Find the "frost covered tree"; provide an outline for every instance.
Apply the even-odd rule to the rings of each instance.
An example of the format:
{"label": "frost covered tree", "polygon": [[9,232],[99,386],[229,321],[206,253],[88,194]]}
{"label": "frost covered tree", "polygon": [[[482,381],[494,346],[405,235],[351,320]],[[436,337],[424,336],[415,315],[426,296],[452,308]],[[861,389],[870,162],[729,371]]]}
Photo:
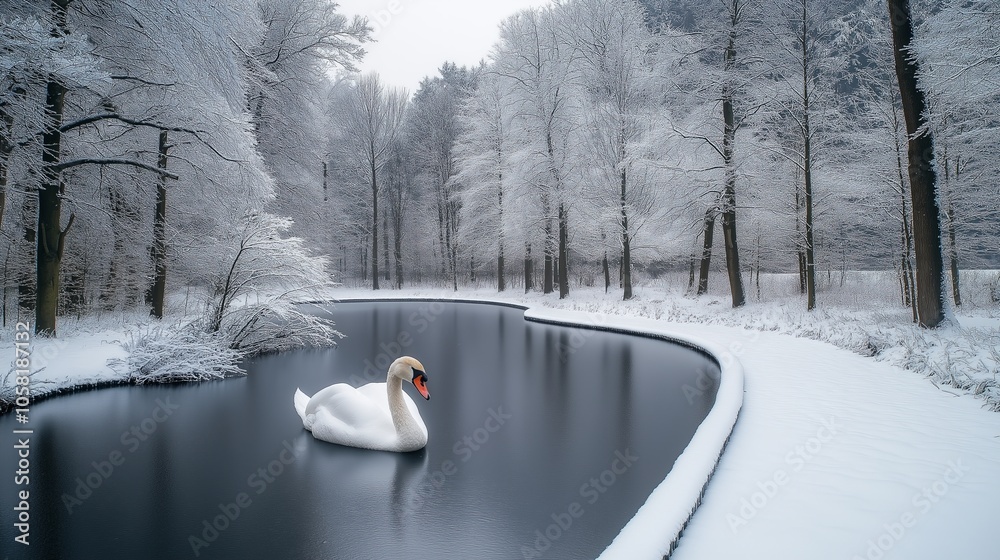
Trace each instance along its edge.
{"label": "frost covered tree", "polygon": [[633,297],[632,264],[634,239],[640,223],[654,208],[649,185],[645,183],[645,172],[641,142],[652,118],[651,97],[654,85],[652,59],[654,55],[653,41],[643,24],[642,8],[632,0],[583,0],[571,5],[569,17],[578,59],[589,95],[586,120],[590,138],[590,153],[598,164],[594,172],[596,182],[602,184],[598,196],[607,202],[615,217],[615,228],[621,248],[621,268],[623,297],[626,301]]}
{"label": "frost covered tree", "polygon": [[987,266],[978,244],[962,237],[982,238],[997,232],[989,226],[996,223],[997,210],[994,193],[987,185],[1000,169],[995,158],[989,155],[1000,139],[1000,95],[996,94],[1000,86],[1000,57],[995,48],[1000,9],[995,2],[946,2],[915,30],[914,52],[921,67],[919,82],[928,95],[929,126],[934,130],[945,253],[950,274],[952,298],[956,306],[962,305],[960,261],[971,261],[970,267]]}
{"label": "frost covered tree", "polygon": [[[39,177],[47,177],[45,225],[50,225],[57,217],[61,223],[60,186],[50,184],[58,174],[52,142],[58,133],[57,115],[46,112],[48,100],[55,108],[66,87],[99,87],[107,80],[91,53],[91,47],[79,34],[71,33],[65,19],[65,4],[52,6],[61,16],[47,17],[45,10],[51,6],[25,2],[11,4],[0,20],[0,121],[0,229],[5,240],[3,315],[7,322],[8,286],[18,285],[18,305],[22,313],[35,313],[35,287],[39,272],[35,264],[38,223]],[[42,311],[44,322],[42,332],[54,333],[55,319],[52,299],[58,292],[58,284],[53,282],[51,271],[58,271],[59,239],[65,232],[59,222],[45,231],[53,237],[55,251],[43,262],[43,272],[47,282],[44,295],[49,302]],[[40,159],[42,131],[47,130],[50,149]],[[50,83],[53,96],[47,96]],[[24,186],[10,190],[9,185]]]}
{"label": "frost covered tree", "polygon": [[518,221],[512,219],[511,209],[516,207],[516,198],[525,194],[518,187],[518,178],[512,164],[512,155],[519,147],[514,136],[516,115],[518,108],[510,86],[503,77],[494,73],[488,73],[479,80],[476,91],[463,108],[463,130],[456,142],[455,153],[459,170],[454,180],[466,186],[461,194],[463,211],[468,215],[462,222],[462,234],[469,251],[493,254],[496,270],[498,292],[506,291],[507,257],[510,253],[510,239]]}
{"label": "frost covered tree", "polygon": [[291,232],[310,239],[313,244],[322,244],[328,221],[322,205],[322,170],[330,152],[327,148],[330,126],[327,102],[331,86],[330,75],[344,76],[356,71],[356,64],[364,54],[363,45],[370,39],[368,23],[359,17],[348,18],[339,12],[337,4],[321,0],[256,0],[253,4],[262,25],[261,37],[250,44],[242,45],[249,82],[247,104],[252,113],[255,135],[269,171],[276,179],[277,191],[273,212],[295,219]]}
{"label": "frost covered tree", "polygon": [[846,6],[842,3],[818,3],[807,0],[786,0],[767,6],[774,35],[768,43],[770,73],[776,90],[770,103],[773,125],[780,127],[772,136],[780,147],[778,152],[794,166],[797,176],[795,212],[796,216],[797,248],[807,301],[807,310],[816,308],[816,181],[820,179],[823,163],[830,164],[837,159],[836,151],[843,151],[846,135],[837,129],[851,119],[850,111],[845,111],[835,91],[836,81],[850,52],[835,52],[834,46],[840,27],[834,23]]}
{"label": "frost covered tree", "polygon": [[[244,46],[259,44],[263,27],[255,12],[236,2],[174,6],[141,0],[123,2],[59,0],[52,2],[25,0],[5,5],[0,20],[4,40],[1,105],[3,126],[0,155],[9,179],[24,187],[15,196],[17,223],[6,212],[0,227],[16,246],[4,254],[4,285],[21,284],[21,300],[34,309],[38,332],[54,334],[58,315],[119,311],[124,315],[146,301],[155,317],[165,315],[169,291],[192,290],[212,308],[213,294],[202,292],[228,248],[221,240],[240,225],[246,213],[231,214],[237,200],[257,212],[273,200],[274,186],[261,159],[247,106],[249,82]],[[297,276],[301,288],[324,284],[323,262],[299,250],[306,274]],[[333,341],[320,329],[301,323],[290,330],[302,336]],[[23,259],[36,264],[34,278],[22,277],[10,262]],[[281,226],[271,242],[295,252],[296,240],[282,237],[287,228]],[[246,329],[261,343],[276,333],[259,324]],[[281,304],[279,294],[266,305],[276,310]],[[286,281],[286,304],[294,292]],[[28,254],[26,239],[37,249]]]}
{"label": "frost covered tree", "polygon": [[[228,236],[220,240],[225,251],[210,275],[212,294],[210,312],[204,326],[209,333],[219,333],[232,349],[251,356],[306,346],[325,344],[338,335],[328,322],[302,311],[295,303],[321,297],[331,285],[325,270],[326,260],[312,256],[304,246],[301,239],[284,237],[291,224],[290,220],[259,212],[253,208],[235,206],[232,220],[236,226]],[[236,216],[242,210],[243,216]]]}
{"label": "frost covered tree", "polygon": [[379,290],[379,223],[382,216],[379,211],[379,202],[381,197],[380,172],[390,157],[400,131],[408,102],[408,96],[404,89],[387,88],[377,74],[367,74],[359,79],[352,90],[348,109],[342,116],[344,129],[350,142],[350,156],[364,162],[364,175],[369,188],[370,216],[369,226],[371,246],[370,260],[372,289]]}
{"label": "frost covered tree", "polygon": [[459,261],[460,251],[457,237],[460,224],[460,197],[458,193],[459,184],[452,180],[457,171],[453,151],[460,129],[458,121],[462,106],[475,89],[478,70],[445,63],[439,70],[439,76],[425,78],[413,98],[409,126],[420,133],[411,136],[412,142],[406,147],[412,150],[421,183],[429,186],[427,195],[433,197],[433,203],[427,209],[436,221],[436,231],[429,232],[436,241],[435,253],[440,277],[450,283],[454,290],[458,290]]}
{"label": "frost covered tree", "polygon": [[[524,11],[504,21],[500,29],[501,38],[496,50],[494,71],[510,80],[522,103],[526,164],[538,170],[535,181],[544,231],[543,245],[543,293],[553,293],[558,274],[560,297],[566,297],[570,291],[568,282],[570,189],[567,183],[573,171],[574,160],[571,148],[579,123],[580,68],[575,63],[576,47],[562,26],[569,22],[566,5],[549,8]],[[530,244],[524,251],[531,253]],[[557,262],[560,270],[554,268]]]}
{"label": "frost covered tree", "polygon": [[742,132],[749,128],[752,119],[766,103],[761,100],[757,81],[763,72],[763,58],[756,49],[763,44],[762,4],[755,0],[726,0],[722,2],[692,6],[689,23],[702,34],[700,48],[689,56],[698,63],[687,66],[693,73],[686,86],[711,106],[711,121],[677,131],[685,138],[702,140],[716,154],[722,173],[714,202],[706,208],[702,231],[703,248],[701,252],[698,288],[699,295],[707,291],[717,218],[721,217],[726,256],[726,266],[733,306],[740,308],[746,301],[740,261],[737,220],[738,215],[737,184],[740,177],[740,157],[746,157],[747,149],[742,156],[737,144],[744,136]]}

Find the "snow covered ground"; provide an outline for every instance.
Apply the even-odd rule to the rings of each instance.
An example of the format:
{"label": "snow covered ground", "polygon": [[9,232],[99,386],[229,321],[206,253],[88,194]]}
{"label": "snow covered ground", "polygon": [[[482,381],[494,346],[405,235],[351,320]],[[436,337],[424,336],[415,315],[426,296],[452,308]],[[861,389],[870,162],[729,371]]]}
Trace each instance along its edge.
{"label": "snow covered ground", "polygon": [[[732,558],[881,560],[938,558],[991,559],[998,557],[992,527],[1000,510],[1000,415],[988,409],[997,402],[996,384],[1000,358],[1000,309],[983,305],[957,315],[958,324],[929,334],[907,324],[907,310],[872,311],[862,296],[856,306],[840,303],[809,315],[793,297],[732,310],[723,296],[689,299],[669,287],[645,286],[631,303],[594,289],[576,290],[565,302],[537,294],[509,293],[500,297],[490,290],[461,292],[461,298],[501,300],[538,307],[622,316],[637,328],[678,331],[735,350],[745,372],[745,402],[729,443],[700,507],[687,528],[672,559]],[[122,358],[126,330],[102,322],[65,323],[62,341],[37,341],[34,354],[45,357],[45,367],[33,381],[46,389],[113,379],[118,373],[106,366],[107,358]],[[455,297],[454,291],[415,288],[404,292],[382,291],[382,297]],[[337,298],[371,297],[370,291],[343,289],[330,295]],[[13,382],[6,377],[3,390]]]}
{"label": "snow covered ground", "polygon": [[[74,388],[113,383],[127,378],[125,372],[115,370],[108,363],[114,360],[123,360],[129,356],[123,345],[128,336],[121,317],[108,319],[66,319],[61,326],[61,338],[33,338],[31,349],[31,390],[33,398]],[[13,402],[15,378],[13,333],[15,329],[11,328],[3,331],[0,341],[3,345],[7,368],[0,376],[0,404]]]}
{"label": "snow covered ground", "polygon": [[914,373],[819,342],[772,333],[753,334],[729,327],[686,325],[684,329],[722,341],[747,340],[741,360],[746,374],[746,404],[706,495],[672,558],[816,559],[870,560],[959,558],[988,560],[997,558],[994,524],[1000,509],[1000,414],[984,410],[982,401],[946,393]]}

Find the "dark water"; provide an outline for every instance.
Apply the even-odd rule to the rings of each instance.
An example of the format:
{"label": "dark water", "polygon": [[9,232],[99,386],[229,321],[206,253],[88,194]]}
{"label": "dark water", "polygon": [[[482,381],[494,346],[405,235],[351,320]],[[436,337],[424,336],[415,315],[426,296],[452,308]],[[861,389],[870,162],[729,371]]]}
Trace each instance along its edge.
{"label": "dark water", "polygon": [[[595,558],[611,541],[664,477],[714,402],[715,384],[700,396],[693,390],[718,377],[717,366],[698,352],[656,340],[525,322],[519,310],[486,305],[421,303],[341,304],[331,314],[346,337],[338,349],[302,351],[261,359],[249,365],[249,377],[210,384],[107,389],[48,400],[32,407],[30,547],[14,543],[14,417],[0,417],[2,452],[0,550],[3,558],[158,559],[207,558],[438,559]],[[408,386],[430,431],[428,448],[410,455],[363,451],[317,441],[304,431],[291,403],[296,386],[310,394],[335,382],[384,381],[387,362],[401,354],[415,355],[426,366],[432,399],[426,403]],[[365,379],[366,360],[378,363],[377,373]]]}

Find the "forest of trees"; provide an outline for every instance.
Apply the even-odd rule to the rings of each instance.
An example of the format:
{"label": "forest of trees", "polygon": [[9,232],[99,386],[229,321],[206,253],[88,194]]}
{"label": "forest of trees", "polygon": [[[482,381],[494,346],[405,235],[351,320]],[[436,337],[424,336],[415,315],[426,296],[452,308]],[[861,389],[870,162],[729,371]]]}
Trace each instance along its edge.
{"label": "forest of trees", "polygon": [[[346,18],[327,0],[227,0],[177,5],[149,0],[7,0],[0,14],[0,217],[3,324],[30,315],[38,332],[55,334],[58,317],[134,312],[202,314],[206,331],[225,333],[233,347],[254,347],[264,336],[295,339],[324,329],[289,302],[322,294],[337,281],[381,288],[415,285],[479,286],[567,295],[577,286],[600,286],[630,300],[636,283],[673,270],[689,274],[692,294],[724,282],[738,307],[762,273],[798,273],[806,309],[817,308],[817,276],[859,270],[896,270],[901,300],[926,327],[940,323],[943,294],[961,306],[961,270],[998,267],[1000,100],[1000,7],[993,0],[642,0],[566,0],[508,17],[487,60],[471,69],[446,62],[413,93],[394,88],[377,74],[357,75],[371,29],[363,19]],[[275,333],[274,314],[303,329]]]}
{"label": "forest of trees", "polygon": [[[391,187],[383,196],[405,208],[410,219],[393,220],[391,207],[380,217],[359,208],[370,168],[352,152],[335,149],[337,196],[329,209],[337,224],[328,251],[336,256],[341,277],[371,286],[380,244],[370,237],[383,223],[384,248],[393,236],[396,287],[406,281],[481,285],[568,294],[573,285],[602,285],[631,299],[635,277],[649,278],[668,270],[691,270],[691,290],[705,294],[718,262],[735,306],[747,301],[747,280],[764,272],[798,272],[807,309],[816,308],[818,271],[897,270],[901,303],[913,307],[915,321],[923,296],[938,309],[924,309],[928,327],[941,321],[943,281],[934,254],[947,256],[947,284],[957,306],[961,304],[959,270],[997,266],[998,205],[996,191],[1000,58],[993,46],[1000,10],[995,3],[968,1],[914,3],[879,0],[719,0],[712,2],[677,0],[574,0],[514,15],[501,24],[501,37],[487,61],[472,69],[443,65],[439,76],[425,79],[407,108],[395,149],[401,156],[381,169]],[[339,83],[331,113],[351,113],[356,81]],[[913,38],[897,37],[905,20]],[[355,137],[343,126],[336,134]],[[911,90],[923,96],[917,107]]]}

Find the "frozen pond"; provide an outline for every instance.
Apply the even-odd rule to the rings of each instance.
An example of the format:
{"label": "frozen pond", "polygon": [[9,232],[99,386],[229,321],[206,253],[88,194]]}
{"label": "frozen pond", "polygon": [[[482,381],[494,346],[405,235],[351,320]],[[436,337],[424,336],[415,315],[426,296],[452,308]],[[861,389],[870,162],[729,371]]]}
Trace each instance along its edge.
{"label": "frozen pond", "polygon": [[[264,358],[249,364],[247,378],[209,384],[106,389],[53,399],[33,406],[31,547],[13,546],[13,483],[0,484],[2,549],[13,558],[217,558],[434,559],[593,558],[602,552],[666,474],[714,403],[718,366],[703,353],[659,340],[526,322],[521,310],[485,304],[385,303],[341,303],[331,312],[339,330],[348,336],[337,349],[300,351]],[[347,448],[315,440],[304,430],[291,402],[296,386],[309,394],[335,382],[384,382],[388,362],[402,354],[415,356],[426,366],[431,401],[420,400],[412,386],[403,387],[417,402],[431,438],[420,453],[396,454]],[[0,418],[2,433],[16,429],[12,415]]]}

